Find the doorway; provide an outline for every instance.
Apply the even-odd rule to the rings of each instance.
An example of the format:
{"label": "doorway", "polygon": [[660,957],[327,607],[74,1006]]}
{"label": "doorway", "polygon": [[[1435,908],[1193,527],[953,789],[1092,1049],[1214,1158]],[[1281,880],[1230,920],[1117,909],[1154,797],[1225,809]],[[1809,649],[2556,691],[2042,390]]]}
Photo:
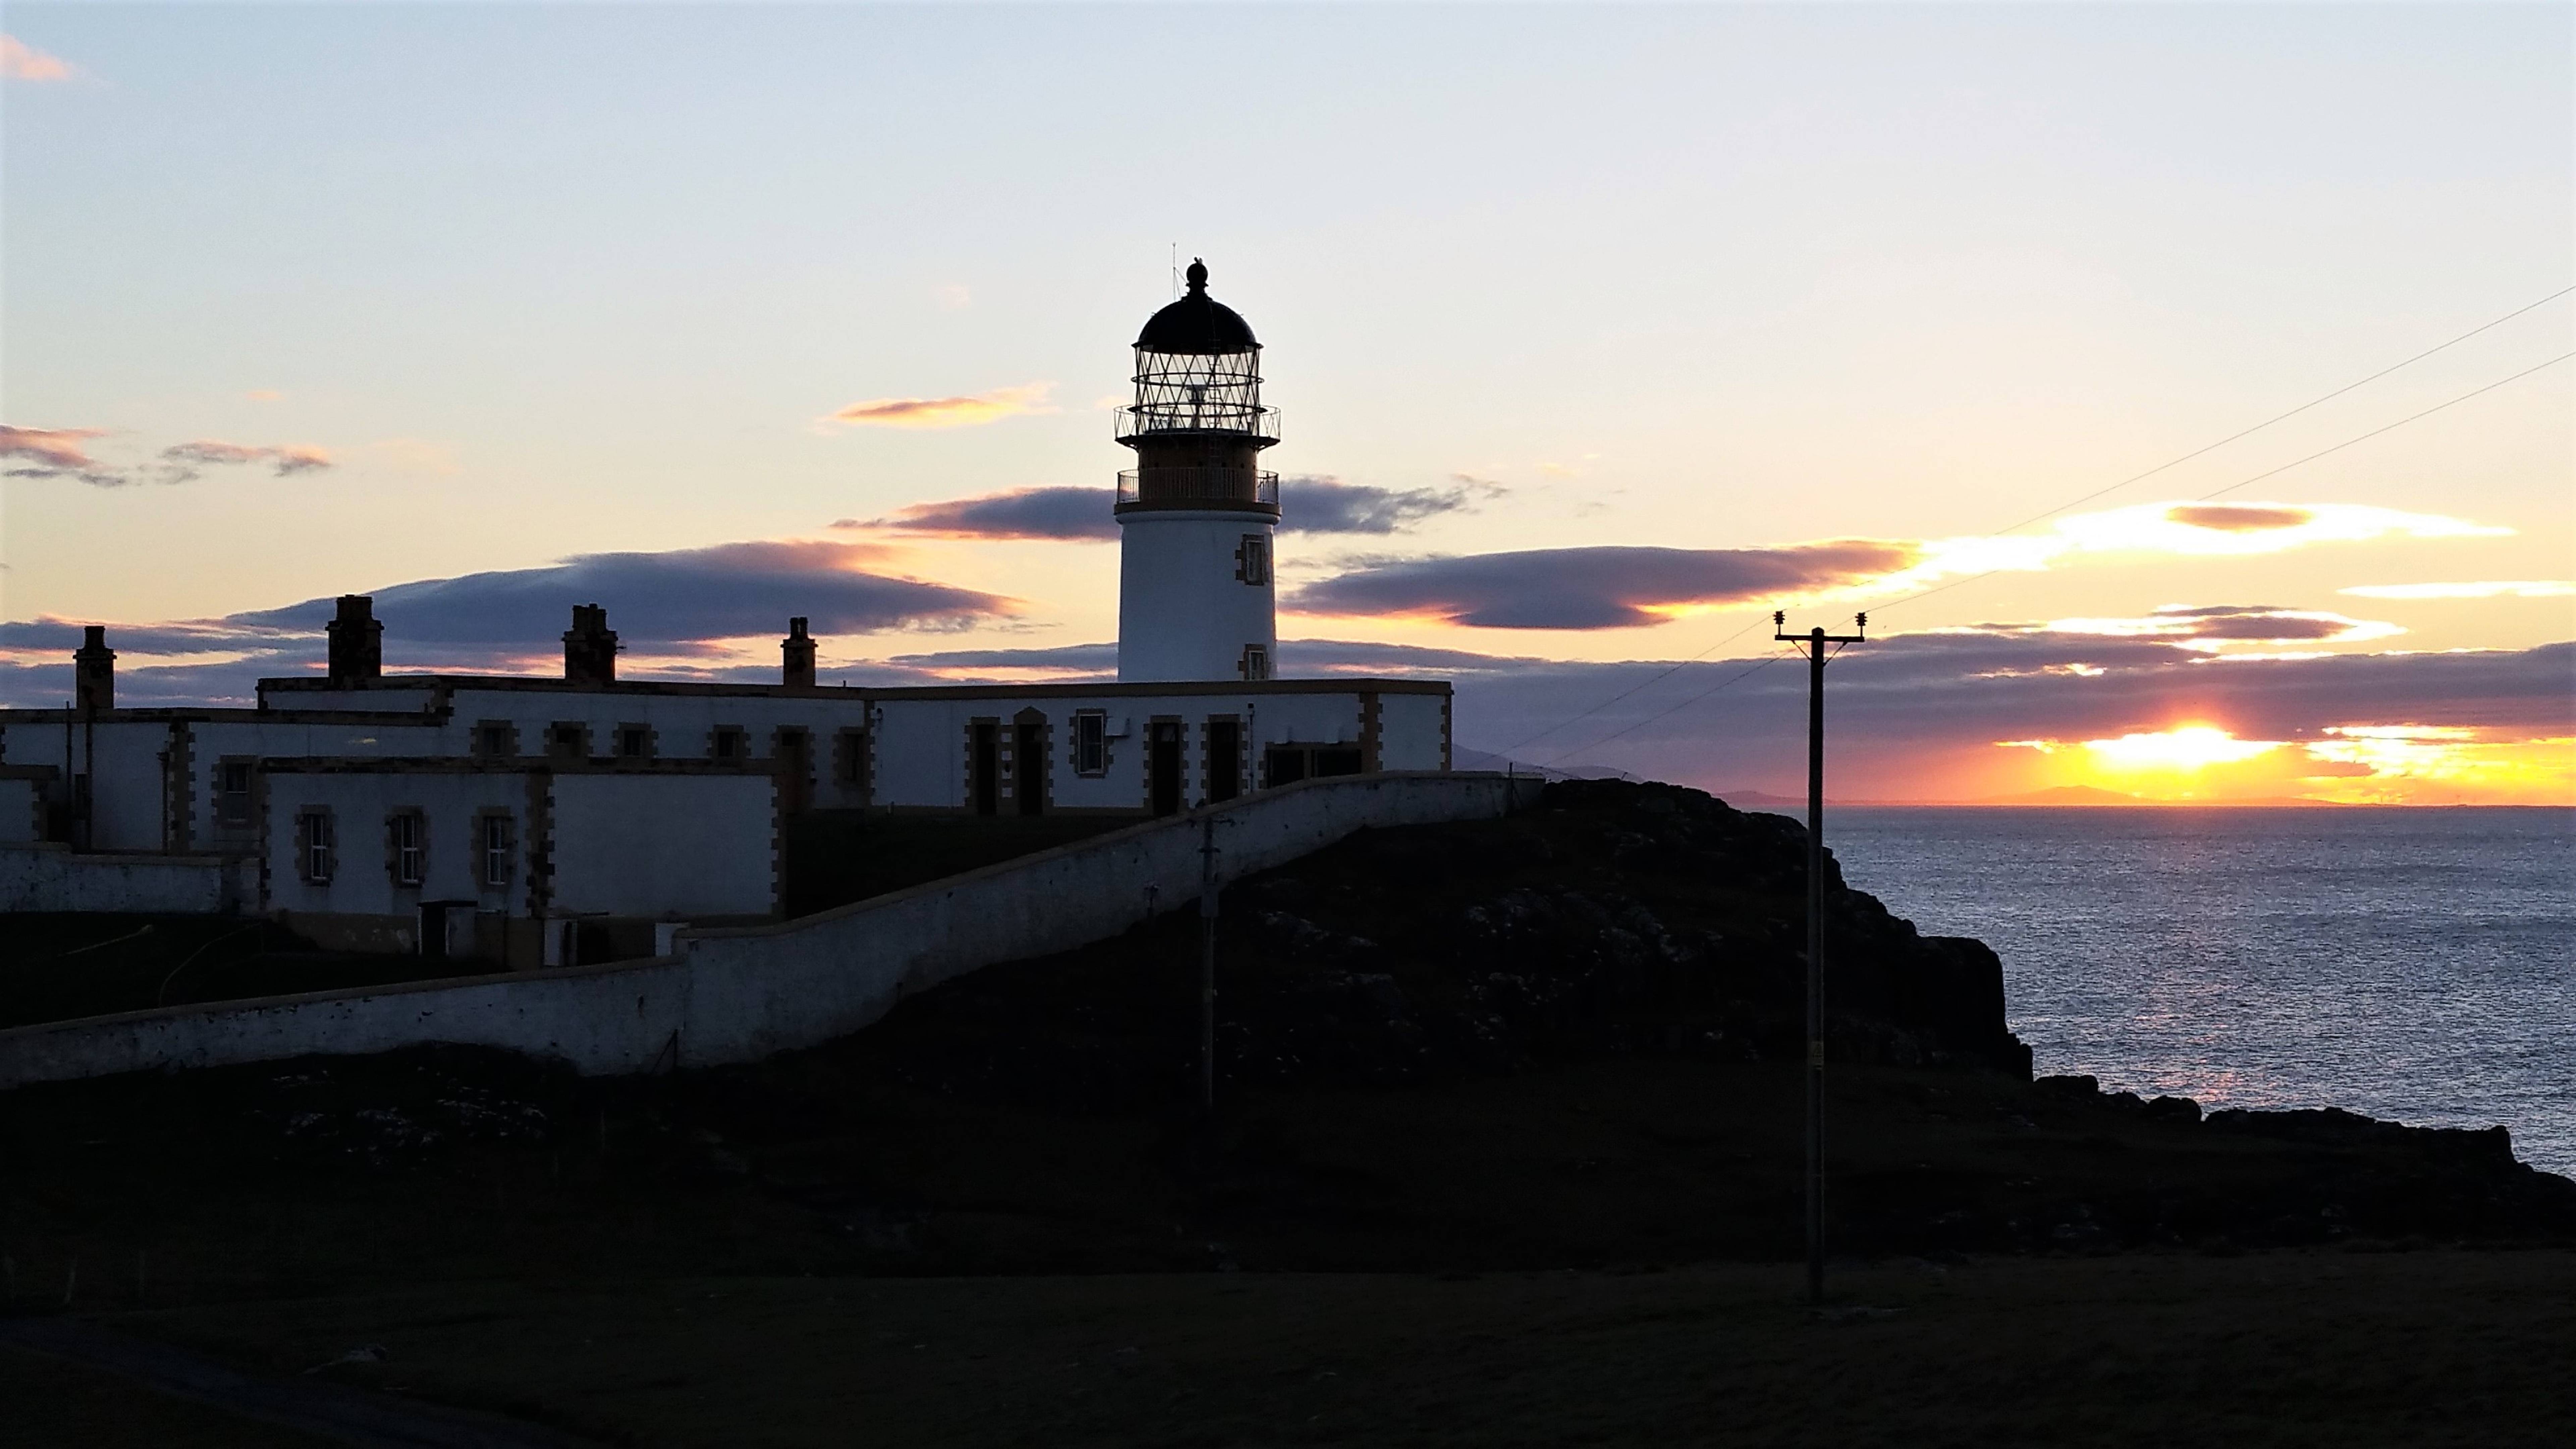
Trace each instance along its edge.
{"label": "doorway", "polygon": [[1211,719],[1207,725],[1207,799],[1212,803],[1235,799],[1241,792],[1240,723],[1232,718]]}
{"label": "doorway", "polygon": [[998,721],[980,720],[971,724],[970,777],[970,794],[973,813],[980,816],[998,815],[999,730]]}
{"label": "doorway", "polygon": [[1018,814],[1025,817],[1044,814],[1048,795],[1049,773],[1043,716],[1035,719],[1023,718],[1014,722],[1014,791]]}
{"label": "doorway", "polygon": [[1149,761],[1149,801],[1151,813],[1157,817],[1178,814],[1183,807],[1182,725],[1176,721],[1157,721],[1150,726]]}

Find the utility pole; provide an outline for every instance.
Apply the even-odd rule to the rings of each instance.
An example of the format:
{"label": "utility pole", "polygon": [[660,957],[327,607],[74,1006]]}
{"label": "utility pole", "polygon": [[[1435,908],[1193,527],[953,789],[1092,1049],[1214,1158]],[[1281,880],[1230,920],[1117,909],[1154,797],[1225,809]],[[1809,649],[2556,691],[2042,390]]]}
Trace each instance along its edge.
{"label": "utility pole", "polygon": [[1215,1037],[1215,993],[1219,884],[1216,866],[1217,850],[1215,843],[1216,814],[1212,810],[1203,817],[1202,872],[1200,899],[1201,937],[1200,1030],[1201,1112],[1212,1121],[1215,1111],[1216,1048]]}
{"label": "utility pole", "polygon": [[1820,626],[1800,636],[1785,631],[1785,612],[1775,612],[1775,640],[1800,644],[1810,663],[1807,904],[1806,1230],[1809,1302],[1820,1305],[1824,1297],[1824,1214],[1823,1201],[1825,1024],[1823,1002],[1824,860],[1823,837],[1824,768],[1824,670],[1828,660],[1844,646],[1865,641],[1866,613],[1854,616],[1862,632],[1851,636],[1828,635]]}

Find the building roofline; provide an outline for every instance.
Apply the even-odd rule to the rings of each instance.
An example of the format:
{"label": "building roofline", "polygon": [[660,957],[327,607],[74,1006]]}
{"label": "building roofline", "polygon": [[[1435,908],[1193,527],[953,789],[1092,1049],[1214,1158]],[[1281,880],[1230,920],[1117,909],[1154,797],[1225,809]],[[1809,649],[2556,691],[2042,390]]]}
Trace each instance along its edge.
{"label": "building roofline", "polygon": [[[258,681],[261,695],[370,690],[470,691],[890,701],[968,698],[1058,698],[1088,696],[1265,695],[1362,692],[1448,694],[1453,690],[1449,680],[1352,677],[1226,681],[987,683],[919,686],[819,685],[814,686],[686,681],[641,680],[589,683],[544,676],[431,674],[387,675],[364,681],[333,681],[324,676],[292,676]],[[266,711],[269,718],[281,717],[288,711]]]}

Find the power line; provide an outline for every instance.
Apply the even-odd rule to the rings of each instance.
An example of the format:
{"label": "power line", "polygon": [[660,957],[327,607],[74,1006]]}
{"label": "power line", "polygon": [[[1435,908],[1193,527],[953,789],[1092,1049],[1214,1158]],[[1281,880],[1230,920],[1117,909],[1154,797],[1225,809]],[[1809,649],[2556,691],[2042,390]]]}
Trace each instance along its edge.
{"label": "power line", "polygon": [[1503,748],[1499,753],[1507,755],[1535,741],[1603,710],[1697,662],[1748,632],[1758,623],[1759,619],[1746,624],[1686,659],[1668,667],[1638,684],[1611,697],[1574,716],[1569,717]]}
{"label": "power line", "polygon": [[2576,286],[2568,286],[2516,309],[2413,356],[2205,446],[2007,527],[1999,533],[2010,533],[2170,469],[2299,414],[2438,353],[2559,298],[2576,291]]}
{"label": "power line", "polygon": [[[2201,496],[2202,502],[2250,485],[2406,425],[2576,357],[2576,351],[2563,354],[2409,416]],[[1995,575],[2006,570],[1993,569],[1944,583],[1892,601],[1871,606],[1874,612],[1880,612]]]}
{"label": "power line", "polygon": [[[2560,289],[2396,363],[2219,440],[2002,529],[1998,533],[2011,533],[2163,472],[2299,414],[2445,350],[2548,303],[2576,291],[2576,284]],[[1502,748],[1499,753],[1506,756],[1546,736],[1600,712],[1698,662],[1751,630],[1761,621],[1757,618],[1684,660],[1674,664],[1623,691],[1557,723]],[[2319,453],[2222,489],[2220,493],[2233,490],[2394,428],[2478,395],[2476,391]],[[2003,571],[1991,570],[1984,573],[1954,580],[1877,607],[1881,610],[1908,603]],[[1594,746],[1584,746],[1549,757],[1548,764]],[[2477,390],[2483,392],[2519,378],[2523,373]],[[1690,703],[1709,694],[1729,680],[1683,702]],[[2540,365],[2544,367],[2566,360],[2563,356]],[[1605,743],[1618,734],[1593,743]]]}
{"label": "power line", "polygon": [[2223,495],[2397,428],[2576,357],[2576,352],[2569,352],[2395,422],[2202,496],[2202,502]]}
{"label": "power line", "polygon": [[1559,753],[1540,763],[1545,766],[1609,743],[1649,724],[1654,723],[1789,656],[1786,652],[1775,652],[1755,662],[1746,668],[1722,679],[1696,694],[1687,697],[1653,715],[1645,717],[1607,735]]}

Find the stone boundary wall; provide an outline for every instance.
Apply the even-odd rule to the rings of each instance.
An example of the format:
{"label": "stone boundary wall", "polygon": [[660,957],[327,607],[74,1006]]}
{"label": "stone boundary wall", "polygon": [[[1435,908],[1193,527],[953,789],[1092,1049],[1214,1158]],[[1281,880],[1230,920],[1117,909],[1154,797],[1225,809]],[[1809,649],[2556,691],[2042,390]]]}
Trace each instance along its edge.
{"label": "stone boundary wall", "polygon": [[81,853],[56,842],[0,843],[0,912],[93,912],[159,914],[231,914],[243,910],[257,899],[257,863],[247,857]]}
{"label": "stone boundary wall", "polygon": [[1104,835],[778,925],[680,932],[672,955],[652,960],[170,1008],[0,1030],[0,1088],[139,1070],[279,1060],[314,1054],[368,1054],[431,1041],[484,1045],[564,1060],[585,1074],[636,1073],[675,1063],[697,1066],[750,1061],[839,1037],[874,1022],[904,997],[987,964],[1062,951],[1115,935],[1159,912],[1196,904],[1201,872],[1200,848],[1212,820],[1222,880],[1282,865],[1364,828],[1498,817],[1532,801],[1541,781],[1493,774],[1411,772],[1314,780]]}

